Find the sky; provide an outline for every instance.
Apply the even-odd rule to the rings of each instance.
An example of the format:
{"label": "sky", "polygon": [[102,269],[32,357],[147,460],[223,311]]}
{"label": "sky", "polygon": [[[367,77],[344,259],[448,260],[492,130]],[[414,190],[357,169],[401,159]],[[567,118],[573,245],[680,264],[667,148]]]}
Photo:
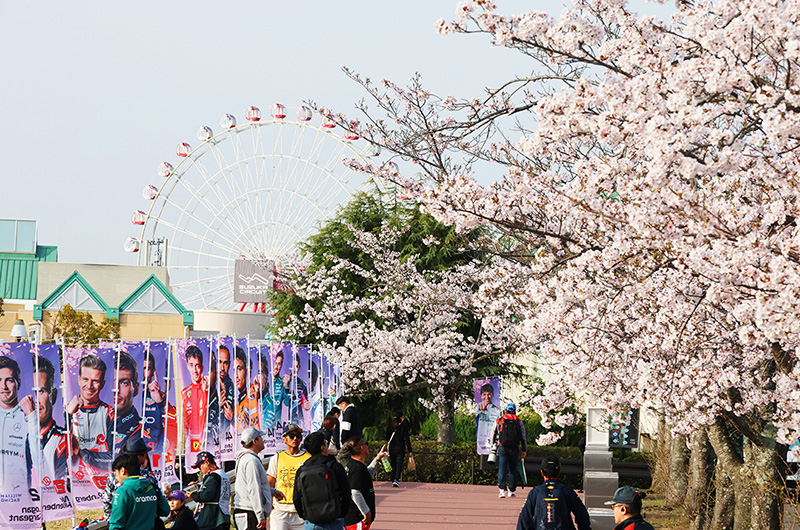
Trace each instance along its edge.
{"label": "sky", "polygon": [[[487,36],[437,35],[433,27],[438,18],[453,19],[456,2],[449,0],[354,0],[343,2],[284,1],[143,1],[132,3],[78,0],[71,2],[46,1],[40,2],[0,2],[0,47],[3,51],[0,90],[0,178],[2,202],[0,218],[37,219],[39,245],[58,245],[60,262],[136,264],[136,256],[123,251],[123,240],[140,232],[130,221],[132,211],[147,208],[140,192],[147,183],[158,185],[157,165],[165,159],[176,165],[175,146],[183,140],[196,145],[196,129],[205,124],[218,128],[220,115],[230,111],[243,123],[245,108],[254,104],[267,113],[275,101],[296,108],[308,99],[342,112],[355,114],[354,105],[365,94],[340,71],[344,65],[373,79],[387,78],[402,84],[418,71],[432,93],[470,98],[528,68],[524,58],[508,50],[492,48]],[[557,13],[564,2],[536,0],[496,0],[502,13],[537,9]],[[648,5],[639,9],[666,15],[670,7]]]}

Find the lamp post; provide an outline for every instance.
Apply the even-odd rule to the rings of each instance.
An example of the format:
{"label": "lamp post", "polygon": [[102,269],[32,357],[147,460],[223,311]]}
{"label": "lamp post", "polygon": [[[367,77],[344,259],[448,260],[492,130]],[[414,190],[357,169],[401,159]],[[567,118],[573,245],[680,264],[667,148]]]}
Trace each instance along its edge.
{"label": "lamp post", "polygon": [[17,319],[10,332],[10,336],[16,340],[16,342],[20,342],[23,339],[28,339],[28,334],[23,319]]}

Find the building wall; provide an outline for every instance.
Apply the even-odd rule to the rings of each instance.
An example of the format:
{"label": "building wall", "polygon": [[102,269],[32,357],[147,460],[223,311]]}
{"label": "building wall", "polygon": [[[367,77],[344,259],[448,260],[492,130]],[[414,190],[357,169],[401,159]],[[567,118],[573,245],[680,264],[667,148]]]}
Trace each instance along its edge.
{"label": "building wall", "polygon": [[195,310],[192,336],[204,336],[217,333],[227,336],[243,337],[249,335],[251,339],[257,340],[266,338],[266,332],[263,326],[268,325],[270,318],[269,314],[263,313],[228,311],[207,311]]}
{"label": "building wall", "polygon": [[169,276],[165,267],[130,266],[39,262],[38,270],[37,302],[41,302],[61,285],[74,271],[78,271],[81,275],[110,307],[119,306],[133,291],[153,274],[169,289]]}
{"label": "building wall", "polygon": [[[23,319],[26,327],[33,323],[32,314],[25,311],[26,303],[17,303],[4,300],[2,309],[4,313],[0,318],[0,341],[10,341],[15,340],[10,337],[11,330],[17,319]],[[26,318],[26,314],[30,315]]]}
{"label": "building wall", "polygon": [[151,339],[158,340],[170,338],[183,338],[186,332],[182,315],[162,315],[128,314],[120,314],[120,322],[121,338],[125,340],[130,340]]}

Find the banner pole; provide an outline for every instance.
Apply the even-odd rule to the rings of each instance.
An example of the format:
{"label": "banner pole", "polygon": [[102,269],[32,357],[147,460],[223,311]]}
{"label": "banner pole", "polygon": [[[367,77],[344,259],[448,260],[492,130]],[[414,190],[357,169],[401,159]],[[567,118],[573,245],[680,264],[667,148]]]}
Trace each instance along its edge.
{"label": "banner pole", "polygon": [[[165,389],[164,398],[164,421],[161,439],[162,455],[161,464],[161,470],[162,482],[165,480],[166,474],[167,457],[170,451],[168,449],[169,440],[168,436],[169,416],[169,405],[170,387],[171,381],[169,376],[172,363],[172,338],[170,337],[167,344],[167,351],[166,368],[164,376]],[[175,456],[173,456],[173,470],[176,462]],[[176,423],[178,414],[176,409]],[[173,454],[177,455],[173,448]],[[162,487],[163,490],[163,482]]]}
{"label": "banner pole", "polygon": [[[68,454],[67,463],[70,486],[68,489],[72,506],[72,515],[71,522],[73,529],[75,526],[75,501],[72,484],[72,479],[74,476],[72,447],[73,427],[71,419],[67,413],[67,403],[66,399],[62,399],[64,408],[64,417],[67,430],[67,446]],[[64,339],[62,337],[57,343],[63,359],[66,360],[66,356]],[[66,362],[62,362],[62,393],[66,386]]]}
{"label": "banner pole", "polygon": [[117,343],[115,365],[116,367],[114,377],[115,382],[113,392],[113,398],[114,402],[112,405],[114,412],[113,435],[113,439],[111,442],[111,450],[112,456],[116,455],[117,425],[118,417],[117,410],[117,406],[119,387],[119,371],[121,356],[121,341]]}
{"label": "banner pole", "polygon": [[144,366],[145,362],[150,369],[149,353],[150,355],[150,339],[148,338],[144,343],[144,350],[142,366],[142,378],[141,383],[142,393],[140,427],[141,438],[144,439],[146,412],[146,398],[149,392],[148,388],[147,371]]}
{"label": "banner pole", "polygon": [[40,390],[39,379],[39,338],[38,334],[34,339],[34,384],[33,391],[35,411],[36,416],[33,423],[36,428],[37,435],[36,456],[37,454],[38,478],[39,506],[41,522],[44,526],[44,513],[42,473],[42,454],[41,441],[42,437],[41,426],[39,419],[40,415],[39,394]]}

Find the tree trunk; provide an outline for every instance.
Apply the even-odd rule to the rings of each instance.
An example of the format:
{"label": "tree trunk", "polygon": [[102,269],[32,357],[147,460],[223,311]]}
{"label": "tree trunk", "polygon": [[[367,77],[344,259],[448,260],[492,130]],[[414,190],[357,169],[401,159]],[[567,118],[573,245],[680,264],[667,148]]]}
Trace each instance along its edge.
{"label": "tree trunk", "polygon": [[712,503],[712,458],[711,449],[706,429],[701,427],[691,436],[692,444],[690,463],[690,482],[684,505],[686,510],[690,517],[691,522],[690,526],[691,530],[702,530],[706,528],[710,518]]}
{"label": "tree trunk", "polygon": [[455,431],[455,406],[453,400],[449,399],[444,402],[444,404],[437,407],[437,441],[441,443],[452,444],[456,442]]}
{"label": "tree trunk", "polygon": [[664,410],[658,412],[658,425],[657,436],[653,453],[653,458],[651,463],[652,469],[652,483],[651,488],[660,495],[666,498],[669,481],[669,467],[670,457],[671,435],[667,427]]}
{"label": "tree trunk", "polygon": [[780,518],[779,502],[781,489],[781,478],[779,472],[779,457],[774,449],[774,439],[767,434],[766,438],[762,437],[762,444],[751,443],[746,458],[746,467],[750,468],[751,479],[754,483],[752,489],[751,514],[751,528],[779,528]]}
{"label": "tree trunk", "polygon": [[719,459],[716,461],[715,476],[715,492],[713,518],[709,530],[733,530],[734,526],[735,500],[735,496],[731,478],[727,472]]}
{"label": "tree trunk", "polygon": [[722,418],[718,418],[714,425],[709,427],[709,437],[721,464],[731,479],[735,495],[734,530],[779,528],[780,516],[780,458],[775,449],[774,433],[767,428],[761,437],[754,439],[747,439],[742,447],[740,434],[727,426]]}
{"label": "tree trunk", "polygon": [[670,453],[669,481],[667,489],[667,493],[665,502],[667,506],[675,508],[682,506],[688,487],[688,470],[690,453],[686,441],[687,439],[685,435],[677,435],[672,439]]}

